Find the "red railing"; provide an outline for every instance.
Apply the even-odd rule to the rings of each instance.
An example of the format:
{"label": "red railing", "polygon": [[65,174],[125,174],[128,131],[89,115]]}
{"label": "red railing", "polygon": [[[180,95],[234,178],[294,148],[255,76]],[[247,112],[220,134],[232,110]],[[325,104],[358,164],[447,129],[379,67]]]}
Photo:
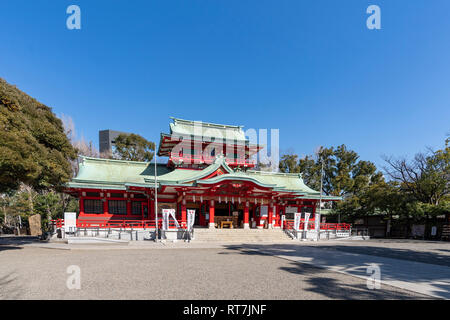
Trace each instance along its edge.
{"label": "red railing", "polygon": [[[111,219],[107,220],[93,219],[83,219],[81,220],[77,220],[76,224],[77,228],[99,228],[103,229],[114,228],[131,228],[135,229],[140,228],[156,228],[156,220],[115,220]],[[57,228],[62,228],[64,225],[64,219],[58,219],[56,220],[52,220],[53,225]],[[169,220],[169,229],[176,229],[177,227],[173,220]],[[179,229],[185,229],[186,223],[185,221],[179,221]],[[158,226],[161,230],[163,222],[162,219],[158,219]]]}
{"label": "red railing", "polygon": [[[181,160],[186,164],[199,164],[203,163],[210,164],[214,162],[216,158],[214,157],[198,155],[186,155],[184,156],[172,155],[170,159],[173,161],[181,161]],[[255,161],[251,159],[240,158],[234,159],[236,158],[225,158],[227,164],[230,165],[244,165],[253,166],[257,163]]]}
{"label": "red railing", "polygon": [[[349,231],[351,228],[351,224],[345,223],[321,223],[320,226],[320,230],[328,230],[345,231]],[[285,220],[284,223],[283,228],[286,229],[293,229],[294,227],[294,220]],[[315,228],[315,223],[313,222],[309,222],[308,225],[308,230],[314,230]],[[304,225],[305,225],[304,221],[301,221],[300,224],[299,228],[300,230],[304,230]]]}

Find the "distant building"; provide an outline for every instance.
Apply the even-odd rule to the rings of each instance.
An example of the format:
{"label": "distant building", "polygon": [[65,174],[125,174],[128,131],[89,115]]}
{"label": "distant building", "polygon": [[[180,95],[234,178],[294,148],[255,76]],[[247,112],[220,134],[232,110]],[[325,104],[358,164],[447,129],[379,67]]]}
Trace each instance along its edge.
{"label": "distant building", "polygon": [[99,149],[100,153],[102,153],[112,151],[112,147],[115,143],[115,139],[121,134],[130,134],[128,133],[111,130],[107,129],[109,130],[103,130],[99,131]]}

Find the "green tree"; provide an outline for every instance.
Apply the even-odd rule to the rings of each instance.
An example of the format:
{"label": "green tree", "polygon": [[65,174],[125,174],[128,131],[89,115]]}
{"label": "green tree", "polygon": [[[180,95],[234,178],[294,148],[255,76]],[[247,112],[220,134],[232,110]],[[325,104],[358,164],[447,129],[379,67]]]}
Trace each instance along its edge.
{"label": "green tree", "polygon": [[14,227],[18,226],[19,217],[24,225],[26,225],[29,217],[35,214],[41,215],[42,229],[47,230],[50,220],[59,218],[63,218],[63,213],[69,211],[73,212],[78,211],[78,203],[77,199],[69,195],[51,190],[42,190],[38,192],[28,186],[22,184],[18,190],[8,194],[6,193],[2,194],[0,198],[0,216],[2,216],[1,224],[5,225],[9,227]]}
{"label": "green tree", "polygon": [[299,162],[298,155],[292,154],[286,154],[282,156],[279,164],[279,168],[281,172],[288,173],[300,173],[300,167]]}
{"label": "green tree", "polygon": [[76,153],[65,134],[61,120],[54,115],[51,109],[0,78],[0,192],[5,192],[11,190],[17,190],[22,183],[30,186],[36,190],[60,187],[73,176],[69,160],[75,158]]}
{"label": "green tree", "polygon": [[133,161],[144,161],[149,162],[154,158],[155,143],[147,140],[141,136],[136,134],[120,134],[115,140],[115,154],[119,159]]}
{"label": "green tree", "polygon": [[356,152],[347,149],[346,145],[342,145],[335,148],[326,148],[322,147],[317,151],[315,155],[309,155],[301,159],[296,155],[291,154],[283,155],[280,162],[279,168],[281,172],[285,172],[296,173],[301,172],[304,180],[307,185],[316,190],[320,190],[320,184],[322,160],[324,164],[323,190],[326,195],[344,196],[348,196],[356,193],[364,187],[383,181],[383,176],[372,162],[359,160],[359,156]]}
{"label": "green tree", "polygon": [[343,196],[343,201],[334,204],[334,214],[338,215],[344,220],[350,221],[357,217],[365,216],[374,212],[374,206],[371,199],[367,195],[370,189],[379,184],[384,182],[383,176],[372,162],[361,160],[356,152],[348,149],[344,144],[336,148],[332,147],[328,148],[320,147],[315,155],[309,155],[299,160],[298,155],[288,154],[283,156],[279,167],[281,172],[301,172],[305,183],[310,187],[316,190],[320,190],[321,169],[323,161],[324,166],[323,185],[323,191],[325,195]]}

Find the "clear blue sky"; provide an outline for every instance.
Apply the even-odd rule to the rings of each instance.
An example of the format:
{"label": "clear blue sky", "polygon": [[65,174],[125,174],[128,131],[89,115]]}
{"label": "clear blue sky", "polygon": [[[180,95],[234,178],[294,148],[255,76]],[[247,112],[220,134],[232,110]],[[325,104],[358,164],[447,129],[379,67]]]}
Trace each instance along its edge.
{"label": "clear blue sky", "polygon": [[[219,123],[243,125],[248,128],[280,128],[280,151],[290,150],[300,155],[311,154],[318,145],[331,146],[345,144],[359,153],[361,158],[382,164],[381,155],[409,156],[428,147],[441,147],[450,127],[450,0],[398,0],[392,1],[370,0],[320,1],[231,0],[129,1],[1,0],[0,5],[0,76],[52,108],[57,115],[66,114],[73,118],[78,133],[98,144],[98,130],[109,129],[138,133],[159,143],[159,133],[168,131],[169,116]],[[79,4],[82,14],[82,30],[66,29],[66,8],[71,4]],[[366,25],[366,8],[371,4],[380,5],[382,30],[367,30]]]}

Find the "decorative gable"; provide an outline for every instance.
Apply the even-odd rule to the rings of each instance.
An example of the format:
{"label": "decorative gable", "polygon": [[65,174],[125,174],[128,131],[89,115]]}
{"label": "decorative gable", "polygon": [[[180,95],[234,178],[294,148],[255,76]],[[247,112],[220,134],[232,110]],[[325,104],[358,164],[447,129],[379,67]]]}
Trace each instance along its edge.
{"label": "decorative gable", "polygon": [[218,176],[228,173],[228,171],[223,168],[222,166],[216,170],[211,174],[201,179],[202,180],[204,180],[216,177],[217,176]]}

